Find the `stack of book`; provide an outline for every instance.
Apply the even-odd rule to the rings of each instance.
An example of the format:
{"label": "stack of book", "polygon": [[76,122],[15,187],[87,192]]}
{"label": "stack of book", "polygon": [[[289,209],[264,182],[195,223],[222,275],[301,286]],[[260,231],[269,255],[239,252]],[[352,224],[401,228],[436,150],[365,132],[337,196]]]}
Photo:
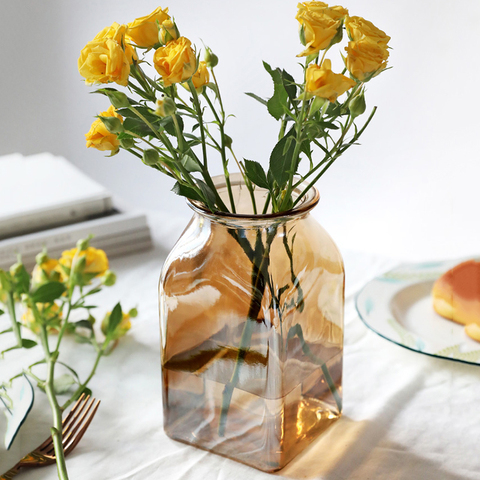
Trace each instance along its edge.
{"label": "stack of book", "polygon": [[16,261],[17,254],[21,254],[23,262],[27,265],[33,265],[36,254],[46,247],[51,257],[59,256],[63,250],[73,248],[78,239],[93,235],[92,246],[105,250],[109,258],[151,248],[152,244],[150,229],[144,214],[120,208],[106,189],[88,177],[62,157],[56,157],[50,154],[42,154],[25,157],[19,154],[0,157],[0,268],[7,268]]}

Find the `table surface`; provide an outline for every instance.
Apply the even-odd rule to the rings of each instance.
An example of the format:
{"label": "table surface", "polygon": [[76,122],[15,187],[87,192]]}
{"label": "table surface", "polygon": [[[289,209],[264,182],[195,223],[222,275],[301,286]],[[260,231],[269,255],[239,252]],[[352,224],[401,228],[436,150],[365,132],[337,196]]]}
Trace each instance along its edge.
{"label": "table surface", "polygon": [[[384,340],[365,327],[358,317],[354,305],[355,295],[368,279],[396,265],[397,261],[354,252],[342,252],[345,260],[346,282],[344,372],[344,409],[342,418],[285,468],[274,476],[281,478],[334,480],[357,479],[390,479],[455,480],[480,478],[480,456],[477,451],[480,429],[479,412],[480,387],[478,367],[421,355]],[[159,274],[165,257],[184,226],[184,219],[173,219],[157,214],[149,217],[155,240],[155,249],[113,260],[110,267],[118,273],[118,284],[98,295],[99,317],[120,299],[125,310],[137,305],[139,312],[128,335],[111,355],[103,359],[91,384],[94,395],[102,400],[99,410],[83,439],[69,457],[67,463],[71,480],[130,480],[151,479],[184,480],[204,479],[213,480],[267,479],[273,476],[224,458],[171,440],[163,433],[157,291]],[[34,407],[9,452],[0,445],[0,472],[5,471],[45,439],[50,418],[46,396],[37,390]],[[62,351],[67,362],[77,366],[80,374],[88,372],[94,359],[88,345],[72,344],[67,338]],[[57,478],[55,466],[23,472],[19,478],[52,480]],[[20,358],[13,353],[0,362],[0,381],[10,371],[20,366]],[[6,428],[3,414],[0,418],[0,432]],[[0,336],[0,347],[6,342]],[[35,353],[28,351],[34,361]]]}

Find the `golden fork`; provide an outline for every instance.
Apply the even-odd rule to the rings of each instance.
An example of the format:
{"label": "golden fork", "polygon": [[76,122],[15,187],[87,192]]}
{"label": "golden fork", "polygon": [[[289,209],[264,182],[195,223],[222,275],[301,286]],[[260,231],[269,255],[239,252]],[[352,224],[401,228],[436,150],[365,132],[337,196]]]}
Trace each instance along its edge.
{"label": "golden fork", "polygon": [[[62,441],[65,457],[71,452],[82,438],[93,418],[98,408],[100,401],[90,397],[82,394],[73,407],[67,416],[63,421]],[[10,480],[24,467],[36,467],[49,465],[55,463],[56,459],[54,449],[53,440],[51,435],[47,440],[34,450],[21,459],[15,466],[1,476],[0,480]]]}

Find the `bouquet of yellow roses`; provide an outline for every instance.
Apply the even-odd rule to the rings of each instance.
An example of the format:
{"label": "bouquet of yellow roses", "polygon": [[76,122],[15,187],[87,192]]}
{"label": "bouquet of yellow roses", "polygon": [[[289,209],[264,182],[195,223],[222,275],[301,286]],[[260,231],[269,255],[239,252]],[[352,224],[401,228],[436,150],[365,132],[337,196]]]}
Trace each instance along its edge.
{"label": "bouquet of yellow roses", "polygon": [[[147,165],[171,177],[175,182],[173,189],[175,193],[203,203],[212,211],[237,212],[230,184],[229,162],[234,161],[251,195],[253,213],[286,211],[298,204],[308,190],[349,147],[356,143],[374,115],[375,108],[362,125],[357,125],[358,119],[366,111],[365,84],[386,69],[389,52],[389,37],[370,22],[360,17],[350,16],[345,8],[316,1],[298,3],[299,37],[305,49],[297,56],[305,58],[300,82],[282,68],[273,68],[264,61],[264,67],[274,82],[274,93],[268,100],[251,93],[246,94],[263,104],[280,125],[277,145],[273,147],[267,170],[257,161],[237,158],[226,130],[227,117],[215,73],[219,58],[206,46],[203,61],[189,39],[181,35],[178,26],[166,9],[158,8],[150,14],[125,25],[114,23],[100,32],[82,51],[78,63],[78,68],[87,85],[116,84],[127,88],[128,94],[110,86],[96,90],[109,98],[111,106],[96,119],[87,134],[87,146],[114,154],[123,149],[138,157]],[[230,200],[226,204],[216,190],[209,172],[209,157],[212,149],[221,160]],[[349,40],[342,55],[345,69],[340,73],[333,72],[331,60],[326,57],[331,48],[343,40],[345,29]],[[256,205],[254,190],[258,187],[269,190],[264,206]],[[144,68],[152,63],[157,76],[150,77]],[[301,194],[293,198],[292,192],[302,184],[306,186]],[[302,160],[308,161],[308,170],[301,175],[300,166]]]}

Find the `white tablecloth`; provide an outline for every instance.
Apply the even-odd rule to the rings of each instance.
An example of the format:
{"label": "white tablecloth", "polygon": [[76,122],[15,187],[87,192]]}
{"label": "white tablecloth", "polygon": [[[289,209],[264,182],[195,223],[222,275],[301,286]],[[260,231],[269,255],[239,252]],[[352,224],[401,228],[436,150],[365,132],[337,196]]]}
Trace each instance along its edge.
{"label": "white tablecloth", "polygon": [[[353,252],[343,252],[347,275],[344,365],[344,416],[276,476],[280,478],[336,480],[355,479],[455,480],[480,478],[480,457],[478,450],[480,435],[480,381],[478,367],[429,357],[404,349],[377,336],[362,324],[354,308],[354,295],[363,284],[377,274],[393,266],[395,262]],[[157,215],[150,219],[156,246],[154,250],[113,260],[110,265],[118,274],[118,283],[98,296],[99,311],[110,310],[119,298],[125,310],[138,305],[139,313],[128,336],[110,356],[103,359],[91,384],[94,395],[102,400],[100,408],[85,436],[67,460],[71,480],[144,480],[149,479],[182,480],[265,480],[273,476],[235,462],[171,440],[163,433],[157,294],[158,279],[163,260],[184,226],[184,219],[174,220]],[[50,418],[46,396],[37,390],[35,406],[9,452],[0,445],[0,474],[47,437]],[[62,348],[67,360],[78,366],[79,373],[87,374],[93,360],[93,354],[88,345],[69,344],[68,338]],[[57,477],[55,466],[23,472],[19,478],[53,480]],[[0,362],[0,378],[20,363],[19,356],[13,353]],[[6,428],[3,414],[0,418],[0,433]],[[5,334],[0,340],[0,347],[5,344]]]}

